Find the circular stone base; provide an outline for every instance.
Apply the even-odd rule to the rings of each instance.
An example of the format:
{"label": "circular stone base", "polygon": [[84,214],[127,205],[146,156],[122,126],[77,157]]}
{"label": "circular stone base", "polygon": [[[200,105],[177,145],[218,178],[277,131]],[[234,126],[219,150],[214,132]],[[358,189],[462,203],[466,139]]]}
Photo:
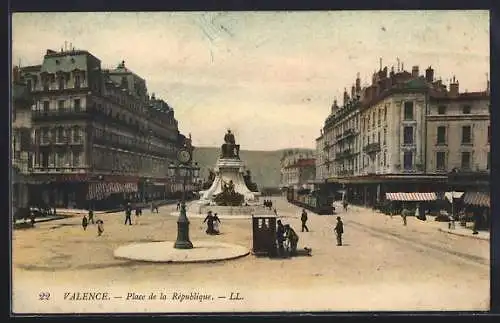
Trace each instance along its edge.
{"label": "circular stone base", "polygon": [[130,244],[117,248],[114,252],[115,258],[147,262],[170,263],[180,263],[203,262],[207,262],[227,260],[233,259],[245,256],[250,252],[248,248],[241,246],[232,244],[208,241],[197,241],[193,242],[194,247],[191,249],[174,249],[174,241],[165,241],[163,242],[157,242]]}
{"label": "circular stone base", "polygon": [[[251,214],[246,215],[244,214],[238,214],[232,215],[222,214],[218,213],[217,216],[222,220],[241,219],[250,219],[252,218]],[[186,216],[189,218],[199,218],[204,219],[206,216],[206,214],[191,213],[187,213]],[[173,216],[179,217],[179,211],[175,211],[177,212],[171,212],[170,215]]]}

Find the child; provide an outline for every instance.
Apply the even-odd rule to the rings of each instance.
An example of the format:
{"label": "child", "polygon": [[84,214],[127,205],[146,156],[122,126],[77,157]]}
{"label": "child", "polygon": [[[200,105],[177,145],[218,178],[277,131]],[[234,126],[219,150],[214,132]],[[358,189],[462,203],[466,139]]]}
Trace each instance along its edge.
{"label": "child", "polygon": [[104,230],[103,227],[103,221],[101,220],[99,220],[95,223],[97,223],[98,235],[99,236],[101,236]]}
{"label": "child", "polygon": [[84,230],[85,232],[88,225],[88,220],[86,216],[87,215],[84,215],[82,221],[82,226]]}

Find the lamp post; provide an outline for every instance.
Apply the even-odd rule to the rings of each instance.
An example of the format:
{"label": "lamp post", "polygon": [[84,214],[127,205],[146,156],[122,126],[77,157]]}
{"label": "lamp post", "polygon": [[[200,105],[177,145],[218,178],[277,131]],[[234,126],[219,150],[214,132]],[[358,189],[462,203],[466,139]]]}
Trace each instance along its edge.
{"label": "lamp post", "polygon": [[177,238],[173,248],[180,249],[189,249],[193,248],[193,245],[189,238],[189,221],[186,212],[186,205],[185,201],[186,197],[186,185],[188,176],[192,176],[196,177],[199,176],[199,167],[192,165],[191,155],[191,151],[187,149],[181,149],[177,157],[179,164],[170,163],[169,168],[170,177],[174,177],[177,171],[179,172],[183,179],[181,204],[180,213],[177,223]]}

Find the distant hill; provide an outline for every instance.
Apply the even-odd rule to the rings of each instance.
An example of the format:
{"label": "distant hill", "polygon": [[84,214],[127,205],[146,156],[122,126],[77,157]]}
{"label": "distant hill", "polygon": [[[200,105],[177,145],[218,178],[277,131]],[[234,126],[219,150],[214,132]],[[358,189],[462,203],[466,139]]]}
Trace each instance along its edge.
{"label": "distant hill", "polygon": [[[252,173],[252,180],[258,185],[259,189],[263,187],[278,187],[280,183],[280,160],[284,150],[267,151],[240,150],[240,157],[244,162],[246,166]],[[194,151],[194,161],[198,162],[200,169],[200,176],[205,180],[208,176],[208,169],[213,168],[220,154],[220,148],[212,147],[196,147]],[[302,151],[313,151],[308,149],[299,149]]]}

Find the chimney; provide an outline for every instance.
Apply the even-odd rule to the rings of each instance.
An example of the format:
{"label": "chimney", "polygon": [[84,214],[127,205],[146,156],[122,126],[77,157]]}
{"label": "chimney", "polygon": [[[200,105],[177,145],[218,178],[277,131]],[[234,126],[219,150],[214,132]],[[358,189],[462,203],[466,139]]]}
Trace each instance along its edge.
{"label": "chimney", "polygon": [[487,82],[486,89],[486,93],[489,94],[490,94],[490,82],[488,73],[486,73]]}
{"label": "chimney", "polygon": [[355,97],[356,89],[354,84],[351,89],[351,99],[354,99]]}
{"label": "chimney", "polygon": [[343,104],[344,106],[347,105],[349,98],[349,96],[346,88],[344,89]]}
{"label": "chimney", "polygon": [[428,83],[432,83],[434,79],[434,71],[430,65],[426,70],[425,72],[425,76],[426,80]]}
{"label": "chimney", "polygon": [[411,74],[413,78],[417,78],[419,75],[419,67],[416,65],[412,67],[412,71]]}
{"label": "chimney", "polygon": [[358,71],[356,81],[356,92],[358,95],[361,91],[361,85],[360,74]]}
{"label": "chimney", "polygon": [[15,82],[20,82],[20,71],[18,66],[14,66],[13,68],[12,81]]}
{"label": "chimney", "polygon": [[451,96],[458,96],[459,92],[459,86],[458,79],[457,81],[454,75],[451,84],[450,82],[450,87],[449,92]]}

